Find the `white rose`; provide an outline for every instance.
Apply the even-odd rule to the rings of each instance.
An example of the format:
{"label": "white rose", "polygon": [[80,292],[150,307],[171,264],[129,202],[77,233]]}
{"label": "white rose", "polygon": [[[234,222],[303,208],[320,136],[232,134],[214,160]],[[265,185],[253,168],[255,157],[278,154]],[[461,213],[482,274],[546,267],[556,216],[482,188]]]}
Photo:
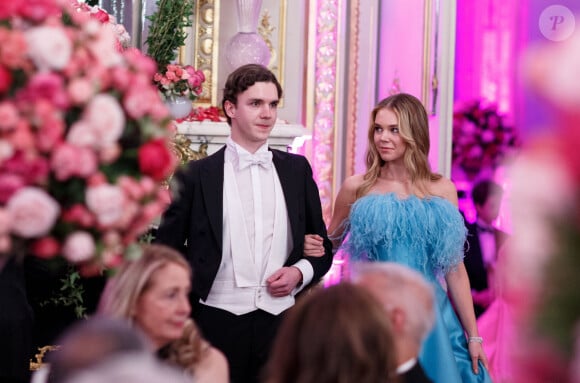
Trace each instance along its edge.
{"label": "white rose", "polygon": [[117,142],[123,132],[125,124],[125,117],[124,112],[117,99],[112,96],[105,94],[99,94],[90,101],[83,115],[83,119],[90,127],[92,136],[96,138],[97,142],[100,147],[108,146],[113,143]]}
{"label": "white rose", "polygon": [[66,239],[62,249],[64,258],[74,263],[84,262],[90,260],[94,256],[96,247],[92,235],[83,231],[76,231],[69,235]]}
{"label": "white rose", "polygon": [[28,54],[34,62],[40,71],[53,69],[62,70],[68,63],[72,53],[72,44],[64,30],[60,27],[46,26],[41,26],[32,28],[25,32],[25,35],[28,46]]}
{"label": "white rose", "polygon": [[49,232],[58,218],[60,211],[60,206],[51,196],[41,189],[33,187],[24,187],[17,191],[10,199],[7,203],[6,209],[12,218],[12,232],[17,235],[26,238],[31,238],[43,236]]}
{"label": "white rose", "polygon": [[125,200],[125,195],[121,188],[108,184],[102,184],[97,186],[89,187],[86,192],[86,202],[89,209],[92,212],[96,215],[98,223],[104,226],[110,226],[116,223],[123,215]]}

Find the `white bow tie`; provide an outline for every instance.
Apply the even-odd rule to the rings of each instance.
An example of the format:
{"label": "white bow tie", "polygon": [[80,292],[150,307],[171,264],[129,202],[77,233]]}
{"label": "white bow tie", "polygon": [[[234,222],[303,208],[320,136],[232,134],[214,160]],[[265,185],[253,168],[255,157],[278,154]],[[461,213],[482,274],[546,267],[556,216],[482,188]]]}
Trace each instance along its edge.
{"label": "white bow tie", "polygon": [[272,163],[272,151],[264,151],[253,154],[247,153],[238,153],[238,165],[240,170],[241,170],[252,165],[257,165],[262,166],[266,168],[270,167]]}

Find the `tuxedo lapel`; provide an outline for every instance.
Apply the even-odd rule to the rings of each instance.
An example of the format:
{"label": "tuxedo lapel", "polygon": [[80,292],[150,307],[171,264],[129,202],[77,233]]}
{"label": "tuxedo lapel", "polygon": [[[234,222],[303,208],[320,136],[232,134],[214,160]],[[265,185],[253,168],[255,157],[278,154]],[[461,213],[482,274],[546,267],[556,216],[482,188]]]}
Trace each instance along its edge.
{"label": "tuxedo lapel", "polygon": [[201,178],[200,182],[206,211],[209,218],[210,225],[221,252],[222,248],[223,224],[223,196],[224,174],[224,160],[225,146],[212,156],[209,157],[201,170]]}
{"label": "tuxedo lapel", "polygon": [[299,220],[298,191],[296,186],[297,182],[296,177],[293,173],[293,169],[290,161],[287,161],[279,152],[273,151],[273,162],[279,177],[280,182],[283,192],[287,208],[288,216],[292,233],[297,233]]}

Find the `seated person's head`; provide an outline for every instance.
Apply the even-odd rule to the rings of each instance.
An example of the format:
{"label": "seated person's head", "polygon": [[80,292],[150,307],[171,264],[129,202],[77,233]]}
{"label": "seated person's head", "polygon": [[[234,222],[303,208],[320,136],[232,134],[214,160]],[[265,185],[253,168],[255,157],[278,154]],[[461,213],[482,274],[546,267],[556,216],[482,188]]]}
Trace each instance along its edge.
{"label": "seated person's head", "polygon": [[117,358],[107,360],[91,367],[85,370],[80,371],[69,378],[63,383],[187,383],[192,381],[191,377],[187,377],[183,372],[165,364],[161,363],[149,354],[140,354],[138,355],[123,355]]}
{"label": "seated person's head", "polygon": [[303,298],[287,313],[279,331],[266,370],[266,383],[314,383],[353,382],[362,383],[389,382],[395,367],[395,358],[391,327],[382,307],[368,292],[361,288],[348,283],[341,284],[318,290]]}
{"label": "seated person's head", "polygon": [[477,183],[473,188],[471,194],[473,203],[477,213],[478,218],[480,218],[485,222],[491,224],[498,216],[502,198],[503,196],[503,188],[496,182],[489,180],[484,180]]}
{"label": "seated person's head", "polygon": [[413,342],[417,351],[434,324],[434,294],[431,286],[419,273],[405,266],[391,262],[379,262],[381,263],[363,264],[357,265],[353,278],[359,286],[363,287],[381,302],[387,313],[396,336],[396,341]]}
{"label": "seated person's head", "polygon": [[70,376],[110,358],[114,358],[122,354],[143,352],[147,351],[146,342],[142,336],[125,321],[101,317],[96,317],[78,322],[67,330],[57,342],[60,348],[49,355],[48,360],[50,364],[50,369],[48,381],[52,383],[61,383]]}
{"label": "seated person's head", "polygon": [[141,257],[135,260],[129,261],[121,267],[117,274],[108,280],[99,305],[99,313],[108,316],[127,319],[144,333],[155,349],[159,349],[182,336],[188,323],[191,309],[188,297],[191,284],[191,271],[189,265],[180,253],[166,246],[160,245],[148,245],[143,248],[143,253]]}

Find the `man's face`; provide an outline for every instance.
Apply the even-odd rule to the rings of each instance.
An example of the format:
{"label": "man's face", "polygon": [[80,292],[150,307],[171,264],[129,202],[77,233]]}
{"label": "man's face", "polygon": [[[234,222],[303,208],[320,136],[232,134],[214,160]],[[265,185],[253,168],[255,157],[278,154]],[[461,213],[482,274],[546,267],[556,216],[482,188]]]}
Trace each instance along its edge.
{"label": "man's face", "polygon": [[279,101],[277,89],[274,83],[268,82],[257,82],[237,96],[237,105],[230,102],[225,103],[225,111],[231,119],[231,135],[233,140],[245,149],[252,153],[254,152],[266,142],[273,128],[277,118],[277,108]]}
{"label": "man's face", "polygon": [[486,223],[490,224],[498,217],[501,204],[502,197],[502,193],[497,193],[489,195],[489,196],[483,205],[476,205],[476,210],[478,217],[482,219]]}

